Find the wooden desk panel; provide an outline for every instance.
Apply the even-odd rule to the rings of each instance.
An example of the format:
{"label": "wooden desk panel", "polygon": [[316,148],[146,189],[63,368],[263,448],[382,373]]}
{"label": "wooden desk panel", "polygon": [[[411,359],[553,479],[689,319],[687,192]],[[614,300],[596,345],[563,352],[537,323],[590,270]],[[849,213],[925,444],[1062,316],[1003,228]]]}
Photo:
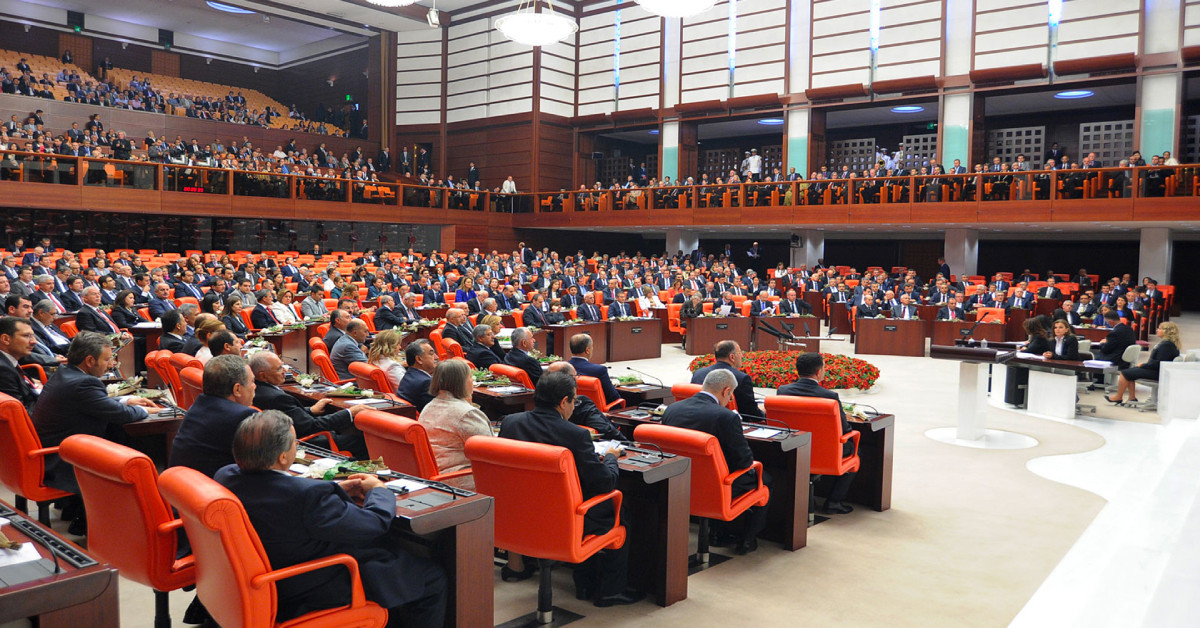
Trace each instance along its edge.
{"label": "wooden desk panel", "polygon": [[894,355],[922,357],[925,353],[924,321],[917,319],[904,320],[894,319],[861,318],[856,320],[857,326],[855,349],[858,355],[869,354]]}
{"label": "wooden desk panel", "polygon": [[751,320],[747,317],[710,317],[706,316],[694,318],[688,321],[688,332],[686,336],[686,347],[685,351],[687,355],[700,355],[712,352],[716,343],[723,340],[736,340],[743,350],[747,350],[751,345],[752,336],[751,331]]}
{"label": "wooden desk panel", "polygon": [[956,340],[963,338],[961,331],[975,329],[971,337],[977,340],[986,340],[990,343],[995,342],[1004,342],[1006,330],[1004,325],[996,323],[983,323],[976,326],[974,322],[941,320],[932,322],[932,345],[954,345]]}
{"label": "wooden desk panel", "polygon": [[848,494],[848,501],[868,506],[877,511],[884,511],[890,509],[892,489],[892,474],[895,434],[894,429],[895,417],[891,415],[883,415],[868,422],[850,421],[851,428],[860,433],[859,453],[861,465]]}
{"label": "wooden desk panel", "polygon": [[608,361],[613,362],[632,360],[660,358],[662,354],[663,322],[654,317],[627,321],[608,320]]}
{"label": "wooden desk panel", "polygon": [[687,598],[687,586],[689,543],[690,479],[690,458],[676,456],[651,465],[635,465],[629,462],[628,455],[620,459],[619,489],[623,492],[625,513],[638,525],[629,528],[630,557],[628,573],[630,586],[646,591],[661,606],[668,606]]}
{"label": "wooden desk panel", "polygon": [[593,351],[590,361],[596,364],[603,364],[607,362],[608,346],[608,322],[602,321],[570,325],[550,325],[546,329],[553,334],[553,349],[552,353],[566,359],[570,359],[569,341],[572,336],[583,333],[591,336],[593,341]]}

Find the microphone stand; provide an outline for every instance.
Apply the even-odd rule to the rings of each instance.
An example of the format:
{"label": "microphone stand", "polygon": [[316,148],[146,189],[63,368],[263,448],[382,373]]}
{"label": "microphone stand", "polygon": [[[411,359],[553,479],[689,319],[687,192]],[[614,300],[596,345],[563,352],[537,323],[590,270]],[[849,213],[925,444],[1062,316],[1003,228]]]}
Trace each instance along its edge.
{"label": "microphone stand", "polygon": [[627,366],[627,370],[637,373],[646,377],[650,377],[656,381],[661,388],[667,388],[661,379],[653,375],[635,368]]}
{"label": "microphone stand", "polygon": [[971,328],[967,330],[960,330],[960,332],[964,338],[963,337],[964,341],[969,341],[977,327],[987,319],[989,313],[983,313],[977,320]]}

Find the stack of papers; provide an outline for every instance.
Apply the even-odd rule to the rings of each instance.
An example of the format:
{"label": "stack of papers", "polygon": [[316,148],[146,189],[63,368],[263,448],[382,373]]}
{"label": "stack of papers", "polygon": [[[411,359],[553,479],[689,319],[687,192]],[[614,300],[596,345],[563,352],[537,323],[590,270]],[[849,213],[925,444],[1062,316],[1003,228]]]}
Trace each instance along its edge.
{"label": "stack of papers", "polygon": [[496,394],[515,394],[525,392],[528,390],[522,386],[500,386],[498,387],[490,387],[487,389]]}
{"label": "stack of papers", "polygon": [[1018,358],[1040,360],[1045,360],[1044,356],[1036,354],[1026,352],[1022,351],[1016,351],[1016,357]]}
{"label": "stack of papers", "polygon": [[764,438],[772,438],[777,436],[783,430],[767,427],[760,427],[745,433],[745,436],[749,437]]}
{"label": "stack of papers", "polygon": [[610,449],[614,447],[620,448],[620,443],[615,440],[601,440],[593,442],[594,448],[598,455],[602,455]]}
{"label": "stack of papers", "polygon": [[390,481],[385,484],[386,487],[396,489],[406,489],[410,492],[428,488],[428,484],[415,480],[404,478]]}
{"label": "stack of papers", "polygon": [[1110,361],[1100,360],[1094,360],[1086,360],[1082,362],[1085,367],[1101,368],[1105,368],[1113,365]]}

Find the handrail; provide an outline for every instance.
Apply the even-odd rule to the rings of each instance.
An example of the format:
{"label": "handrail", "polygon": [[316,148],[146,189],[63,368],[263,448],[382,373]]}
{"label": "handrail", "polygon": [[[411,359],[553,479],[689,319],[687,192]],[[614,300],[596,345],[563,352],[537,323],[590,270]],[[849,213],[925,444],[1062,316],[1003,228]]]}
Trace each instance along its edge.
{"label": "handrail", "polygon": [[[988,203],[1008,201],[1067,201],[1079,199],[1135,199],[1200,196],[1200,164],[995,172],[958,174],[886,176],[722,184],[715,183],[622,189],[584,189],[541,192],[502,193],[348,178],[343,170],[329,169],[336,176],[310,176],[306,174],[182,164],[7,150],[0,152],[0,181],[12,181],[113,186],[113,182],[90,164],[111,165],[123,174],[117,177],[119,187],[179,192],[379,204],[419,208],[508,213],[541,213],[606,211],[727,209],[733,207],[867,206],[900,203]],[[272,189],[254,188],[248,184],[273,180],[283,182]],[[36,162],[37,178],[23,167]],[[153,178],[137,173],[153,168]],[[47,170],[46,163],[55,164],[54,171]]]}

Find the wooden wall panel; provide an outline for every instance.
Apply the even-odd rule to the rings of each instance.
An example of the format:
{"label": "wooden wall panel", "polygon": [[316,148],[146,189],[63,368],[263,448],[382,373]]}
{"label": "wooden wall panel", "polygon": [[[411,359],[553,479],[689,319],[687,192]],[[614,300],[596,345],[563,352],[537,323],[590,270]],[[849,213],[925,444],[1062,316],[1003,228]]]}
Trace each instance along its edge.
{"label": "wooden wall panel", "polygon": [[174,77],[181,77],[181,67],[180,54],[166,51],[152,50],[151,57],[151,71],[156,74]]}
{"label": "wooden wall panel", "polygon": [[59,33],[58,39],[59,47],[58,53],[60,58],[67,51],[71,52],[73,59],[73,63],[81,69],[90,72],[94,69],[91,38],[74,33]]}

